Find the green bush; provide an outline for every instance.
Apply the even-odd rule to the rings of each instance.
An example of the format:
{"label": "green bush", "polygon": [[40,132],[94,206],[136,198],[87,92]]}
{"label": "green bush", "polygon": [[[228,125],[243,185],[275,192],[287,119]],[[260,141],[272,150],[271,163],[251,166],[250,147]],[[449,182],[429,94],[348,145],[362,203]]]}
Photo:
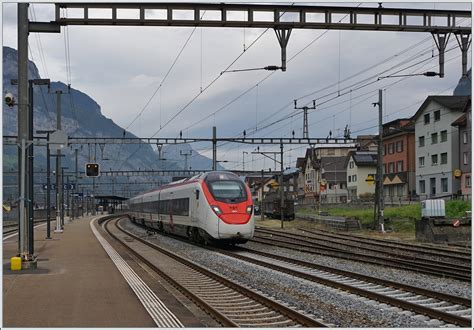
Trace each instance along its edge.
{"label": "green bush", "polygon": [[471,210],[471,203],[467,201],[457,200],[446,201],[446,216],[449,217],[460,217],[465,216],[465,212]]}
{"label": "green bush", "polygon": [[[386,228],[392,228],[394,231],[399,232],[414,233],[415,229],[415,222],[421,218],[421,204],[418,202],[413,202],[413,204],[401,206],[402,207],[386,207],[384,210],[384,216],[388,219],[386,223]],[[360,206],[347,204],[349,205],[327,206],[323,206],[322,209],[333,216],[352,217],[356,218],[360,221],[362,226],[367,228],[373,225],[374,214],[373,207]],[[471,206],[470,202],[458,200],[446,201],[446,217],[460,217],[465,215],[465,212],[471,210]],[[317,214],[317,211],[309,208],[305,208],[298,211],[298,213],[311,214]]]}

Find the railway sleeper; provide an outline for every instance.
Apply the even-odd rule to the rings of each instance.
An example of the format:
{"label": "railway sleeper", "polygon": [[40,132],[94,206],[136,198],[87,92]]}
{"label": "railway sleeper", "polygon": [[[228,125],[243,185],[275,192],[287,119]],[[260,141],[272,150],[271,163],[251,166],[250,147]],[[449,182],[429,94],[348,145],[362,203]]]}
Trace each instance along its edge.
{"label": "railway sleeper", "polygon": [[290,319],[285,319],[285,320],[278,322],[264,323],[266,324],[258,323],[252,323],[238,324],[242,327],[285,327],[290,323],[294,323],[294,321]]}
{"label": "railway sleeper", "polygon": [[456,305],[446,305],[448,306],[434,307],[438,310],[444,311],[446,312],[450,312],[458,310],[461,308],[464,308],[464,306]]}
{"label": "railway sleeper", "polygon": [[266,311],[268,312],[254,313],[250,313],[246,314],[238,313],[233,314],[231,313],[226,313],[226,316],[230,318],[235,318],[244,317],[245,315],[258,316],[262,316],[275,314],[275,312],[273,311]]}
{"label": "railway sleeper", "polygon": [[203,289],[197,291],[201,291],[206,295],[214,295],[216,294],[221,295],[236,292],[226,287],[221,287],[223,288],[215,288]]}
{"label": "railway sleeper", "polygon": [[[257,322],[261,321],[261,323],[265,323],[266,325],[269,321],[271,322],[275,321],[282,320],[282,319],[287,320],[287,318],[281,315],[277,314],[276,314],[273,316],[261,318],[251,318],[248,316],[256,316],[254,315],[248,314],[250,315],[242,315],[242,317],[240,317],[244,321],[253,322]],[[238,322],[239,317],[235,317],[235,319],[233,316],[232,320]]]}
{"label": "railway sleeper", "polygon": [[[229,298],[237,298],[241,297],[241,295],[235,292],[227,292],[229,293],[221,294],[220,297]],[[209,298],[215,297],[215,296],[199,295],[202,297],[206,299]]]}
{"label": "railway sleeper", "polygon": [[[227,315],[227,313],[242,313],[246,312],[246,311],[250,313],[262,311],[269,310],[267,307],[264,306],[259,308],[254,308],[250,310],[240,309],[235,309],[235,310],[228,308],[230,309],[224,308],[219,308],[219,310],[225,310]],[[271,312],[273,312],[272,310]]]}
{"label": "railway sleeper", "polygon": [[416,298],[412,300],[411,298],[407,299],[404,300],[409,301],[410,301],[417,304],[424,304],[422,305],[433,303],[437,301],[433,298],[428,297],[428,298],[423,296],[421,300],[416,300]]}
{"label": "railway sleeper", "polygon": [[255,302],[254,301],[247,298],[246,300],[241,299],[233,301],[222,301],[222,299],[220,298],[216,298],[214,299],[206,299],[207,302],[211,302],[218,303],[220,307],[221,306],[229,306],[227,305],[233,306],[231,305],[238,306],[246,307],[253,306],[260,306],[260,304],[252,305],[248,305]]}
{"label": "railway sleeper", "polygon": [[465,318],[471,319],[472,318],[471,313],[472,315],[472,310],[470,309],[465,309],[461,310],[458,310],[449,312],[452,314],[461,316]]}
{"label": "railway sleeper", "polygon": [[393,295],[390,295],[390,297],[395,298],[404,298],[413,296],[413,293],[409,292],[401,292],[401,293]]}
{"label": "railway sleeper", "polygon": [[374,292],[381,293],[385,295],[389,295],[401,293],[401,291],[395,289],[395,290],[391,288],[384,288],[386,289],[374,290]]}
{"label": "railway sleeper", "polygon": [[[442,306],[446,304],[446,302],[442,301],[437,301],[432,303],[427,304],[423,304],[424,307],[434,308],[438,309],[446,306]],[[452,306],[451,304],[450,306]]]}
{"label": "railway sleeper", "polygon": [[224,299],[232,299],[233,302],[238,302],[253,301],[246,298],[239,298],[242,296],[235,296],[231,297],[227,296],[215,296],[203,295],[199,295],[199,297],[207,301],[221,301]]}
{"label": "railway sleeper", "polygon": [[202,277],[190,279],[187,277],[184,279],[179,279],[180,283],[182,283],[190,286],[191,287],[201,287],[205,285],[215,285],[216,283],[217,282],[204,276],[202,276]]}
{"label": "railway sleeper", "polygon": [[[221,310],[229,310],[239,312],[237,311],[251,310],[249,311],[258,310],[257,308],[259,308],[263,306],[259,304],[249,305],[238,307],[238,309],[233,309],[235,310],[231,309],[234,308],[235,304],[231,304],[231,305],[224,306],[222,305],[218,305],[220,306],[215,308]],[[267,309],[269,308],[265,307],[263,308]]]}

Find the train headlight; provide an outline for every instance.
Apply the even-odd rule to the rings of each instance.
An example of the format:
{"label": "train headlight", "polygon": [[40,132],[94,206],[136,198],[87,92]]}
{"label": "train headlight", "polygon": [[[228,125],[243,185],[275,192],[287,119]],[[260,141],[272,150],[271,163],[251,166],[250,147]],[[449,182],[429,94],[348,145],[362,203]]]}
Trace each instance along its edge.
{"label": "train headlight", "polygon": [[212,210],[217,214],[215,215],[219,215],[218,216],[222,214],[222,213],[221,209],[217,206],[211,206]]}
{"label": "train headlight", "polygon": [[250,214],[248,215],[252,214],[253,208],[253,206],[252,205],[248,205],[246,210],[247,214]]}

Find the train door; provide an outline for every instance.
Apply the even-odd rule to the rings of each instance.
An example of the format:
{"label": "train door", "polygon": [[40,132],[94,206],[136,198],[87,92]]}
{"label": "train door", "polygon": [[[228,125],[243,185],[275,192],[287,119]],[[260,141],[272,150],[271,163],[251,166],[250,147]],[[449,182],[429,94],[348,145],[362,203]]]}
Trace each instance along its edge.
{"label": "train door", "polygon": [[199,220],[199,213],[200,205],[202,202],[202,198],[204,197],[200,191],[197,187],[194,192],[191,196],[189,204],[190,208],[190,212],[191,222],[196,224]]}

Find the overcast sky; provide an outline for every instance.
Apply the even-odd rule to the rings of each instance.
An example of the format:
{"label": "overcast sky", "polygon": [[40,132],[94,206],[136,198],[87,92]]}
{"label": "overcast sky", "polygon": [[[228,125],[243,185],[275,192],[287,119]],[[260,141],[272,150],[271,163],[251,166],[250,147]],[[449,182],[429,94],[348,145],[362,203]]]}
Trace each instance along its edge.
{"label": "overcast sky", "polygon": [[[217,126],[218,136],[229,137],[258,129],[252,136],[259,137],[291,136],[293,129],[296,137],[302,136],[303,119],[301,114],[264,129],[261,128],[294,112],[293,100],[298,98],[298,107],[316,99],[317,109],[309,114],[309,132],[311,137],[326,137],[331,129],[333,136],[341,136],[345,126],[350,125],[353,135],[377,133],[377,110],[370,104],[377,101],[377,89],[384,88],[384,122],[413,115],[428,95],[451,94],[461,75],[461,52],[453,35],[447,49],[456,48],[446,53],[445,78],[411,77],[407,79],[393,78],[381,79],[378,83],[376,77],[392,74],[402,69],[398,74],[438,71],[438,52],[430,34],[374,31],[293,30],[287,47],[288,67],[286,72],[255,71],[219,74],[247,48],[245,52],[230,69],[253,68],[280,64],[280,48],[273,30],[232,28],[121,27],[70,26],[62,29],[60,34],[31,34],[29,38],[31,52],[29,58],[34,60],[42,77],[66,83],[92,97],[101,107],[104,115],[140,137],[176,137],[182,129],[183,137],[211,137],[213,125]],[[256,146],[227,145],[218,149],[218,159],[227,161],[226,168],[242,168],[242,152],[246,150],[246,170],[273,167],[272,162],[250,154]],[[2,2],[3,44],[17,49],[16,4]],[[471,2],[403,3],[383,2],[385,8],[471,9]],[[40,21],[54,20],[54,4],[38,4],[30,5],[30,19]],[[285,148],[285,166],[294,165],[297,157],[304,157],[305,147],[291,146]],[[152,97],[188,38],[189,42],[158,92]],[[70,53],[70,81],[68,81],[65,48],[65,35]],[[181,114],[160,130],[171,118],[197,95],[200,95]],[[365,83],[376,82],[362,88],[347,87],[370,77]],[[206,156],[211,156],[210,146],[196,145]],[[350,5],[376,8],[377,3],[354,3]],[[216,77],[220,78],[201,94],[201,88],[206,88]],[[131,124],[151,98],[150,102],[138,119]],[[471,67],[471,49],[469,49],[468,69]],[[41,64],[41,50],[47,65]],[[279,146],[265,148],[278,151]],[[462,24],[472,26],[470,19]]]}

